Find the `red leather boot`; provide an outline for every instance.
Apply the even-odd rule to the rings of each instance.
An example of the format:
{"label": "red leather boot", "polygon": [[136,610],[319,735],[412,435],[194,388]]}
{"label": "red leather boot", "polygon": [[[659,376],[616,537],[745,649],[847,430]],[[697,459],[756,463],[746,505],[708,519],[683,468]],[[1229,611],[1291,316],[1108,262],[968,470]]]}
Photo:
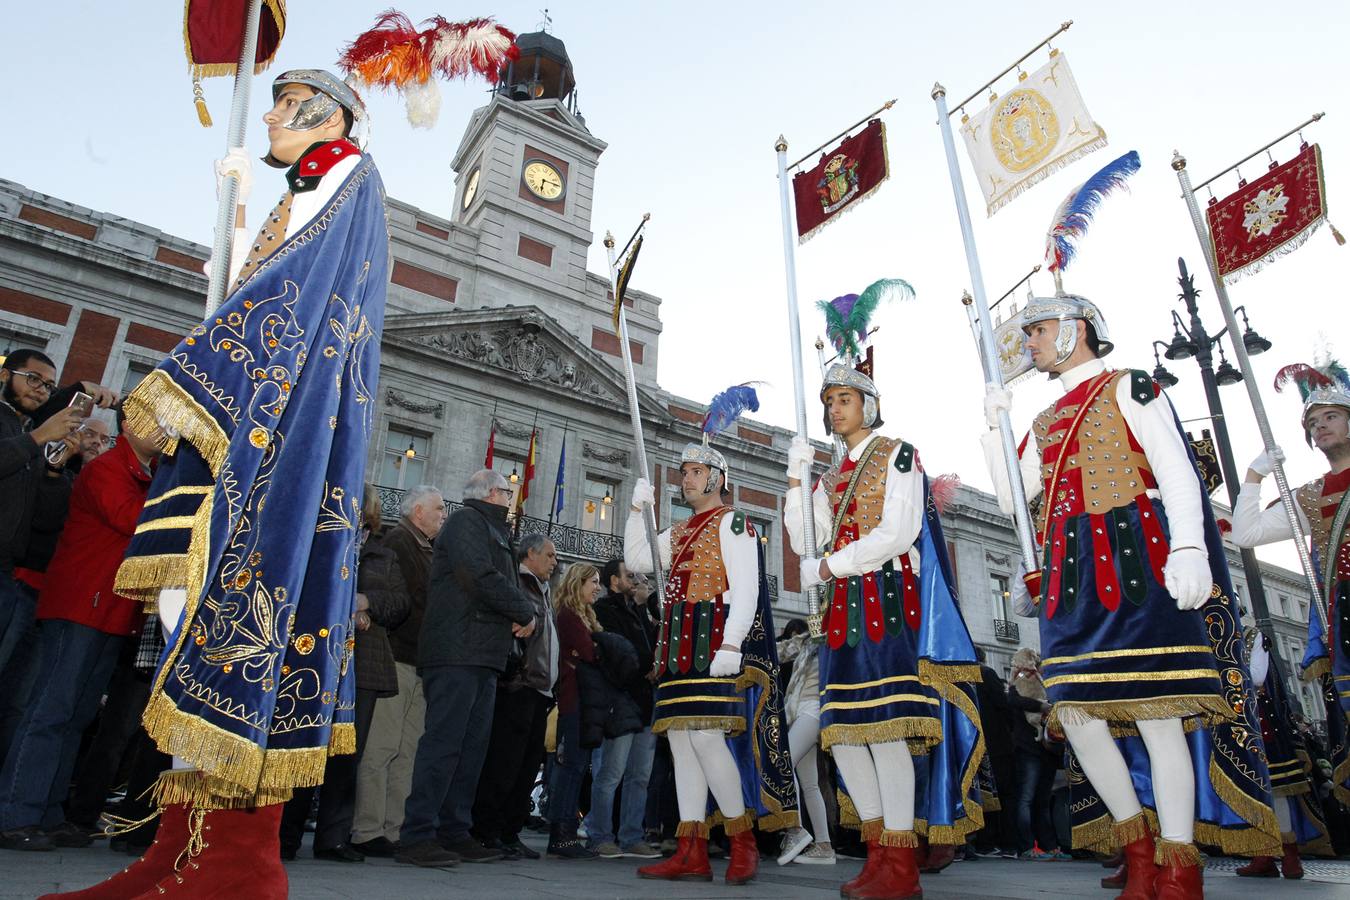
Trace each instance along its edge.
{"label": "red leather boot", "polygon": [[1284,878],[1294,880],[1302,878],[1304,873],[1297,841],[1288,841],[1283,844],[1284,853],[1280,867]]}
{"label": "red leather boot", "polygon": [[707,830],[702,822],[680,822],[677,831],[677,849],[673,856],[659,863],[641,867],[636,871],[640,878],[685,881],[712,881],[712,873],[707,850]]}
{"label": "red leather boot", "polygon": [[753,829],[747,829],[730,834],[730,859],[725,878],[726,883],[730,885],[740,885],[752,881],[756,875],[760,856]]}
{"label": "red leather boot", "polygon": [[1276,878],[1280,876],[1280,871],[1276,865],[1275,858],[1270,856],[1255,856],[1250,863],[1235,870],[1236,875],[1243,877]]}
{"label": "red leather boot", "polygon": [[1156,900],[1204,900],[1202,858],[1193,844],[1174,842],[1160,838],[1157,848],[1156,859],[1160,867],[1154,886]]}
{"label": "red leather boot", "polygon": [[920,885],[917,850],[912,832],[895,832],[885,831],[882,836],[879,848],[881,852],[881,862],[874,876],[854,891],[850,896],[856,900],[922,900],[922,890]]}
{"label": "red leather boot", "polygon": [[80,891],[45,895],[38,900],[122,900],[152,890],[161,879],[173,873],[174,862],[188,839],[188,810],[185,804],[172,804],[162,809],[154,841],[142,857],[126,868],[97,885]]}
{"label": "red leather boot", "polygon": [[854,891],[873,877],[881,860],[881,853],[879,847],[879,840],[882,830],[883,823],[882,819],[874,819],[863,822],[861,828],[861,836],[867,847],[867,855],[863,868],[858,876],[842,885],[840,890],[841,897],[850,897]]}
{"label": "red leather boot", "polygon": [[1155,862],[1155,848],[1152,836],[1147,831],[1144,835],[1127,844],[1122,848],[1125,858],[1126,879],[1124,888],[1115,900],[1155,900],[1154,885],[1159,870]]}
{"label": "red leather boot", "polygon": [[191,810],[188,816],[188,832],[173,867],[154,887],[139,895],[140,900],[161,900],[165,897],[198,900],[234,900],[245,895],[252,900],[287,900],[288,882],[286,871],[280,860],[279,828],[283,804],[277,803],[266,806],[234,810]]}

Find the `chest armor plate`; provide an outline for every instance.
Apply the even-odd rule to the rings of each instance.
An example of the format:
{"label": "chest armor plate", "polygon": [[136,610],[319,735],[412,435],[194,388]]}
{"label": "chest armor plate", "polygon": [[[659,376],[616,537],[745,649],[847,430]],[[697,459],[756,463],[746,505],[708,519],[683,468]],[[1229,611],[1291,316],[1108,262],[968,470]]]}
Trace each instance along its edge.
{"label": "chest armor plate", "polygon": [[1332,493],[1327,493],[1326,477],[1322,477],[1295,490],[1296,501],[1309,522],[1311,542],[1324,570],[1334,553],[1338,580],[1350,578],[1350,527],[1345,530],[1338,548],[1330,547],[1331,533],[1336,511],[1344,494],[1343,490],[1332,489]]}
{"label": "chest armor plate", "polygon": [[844,513],[838,532],[840,540],[836,540],[836,549],[865,536],[882,521],[890,457],[900,441],[878,436],[874,441],[874,448],[862,465],[861,471],[854,469],[844,472],[838,467],[832,467],[821,480],[830,490],[830,503],[832,512],[837,518],[850,480],[857,474],[856,484],[849,507]]}
{"label": "chest armor plate", "polygon": [[730,508],[724,507],[677,523],[671,530],[671,548],[676,555],[672,560],[672,581],[669,599],[690,602],[712,601],[728,590],[728,581],[721,548],[720,525],[724,516],[733,513]]}

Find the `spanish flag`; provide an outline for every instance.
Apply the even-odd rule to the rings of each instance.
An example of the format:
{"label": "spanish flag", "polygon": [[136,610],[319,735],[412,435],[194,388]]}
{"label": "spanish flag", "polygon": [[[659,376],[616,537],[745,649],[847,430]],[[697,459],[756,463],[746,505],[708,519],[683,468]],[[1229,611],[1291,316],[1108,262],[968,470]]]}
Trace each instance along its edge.
{"label": "spanish flag", "polygon": [[530,485],[535,473],[536,455],[537,429],[532,429],[521,489],[518,495],[516,512],[518,516],[523,514],[524,506],[529,495]]}

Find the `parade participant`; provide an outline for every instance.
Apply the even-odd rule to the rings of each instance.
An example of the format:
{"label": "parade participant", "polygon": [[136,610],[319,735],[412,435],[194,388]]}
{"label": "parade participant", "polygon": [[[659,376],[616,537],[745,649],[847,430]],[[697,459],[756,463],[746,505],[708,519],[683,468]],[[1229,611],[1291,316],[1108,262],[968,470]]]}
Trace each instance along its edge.
{"label": "parade participant", "polygon": [[[782,719],[773,625],[759,540],[746,515],[722,502],[729,468],[723,455],[708,444],[709,436],[723,430],[745,409],[759,408],[753,388],[738,385],[715,398],[705,421],[703,442],[688,444],[681,455],[682,496],[693,514],[657,536],[661,566],[670,570],[656,654],[657,695],[652,732],[667,735],[672,752],[680,818],[677,852],[668,860],[638,869],[640,878],[711,881],[707,847],[710,826],[721,820],[732,845],[726,883],[743,884],[756,877],[759,855],[752,827],[774,830],[798,825],[796,790]],[[643,528],[644,506],[655,505],[653,485],[641,478],[635,486],[625,532],[625,564],[633,572],[652,571],[652,551]],[[707,816],[710,791],[717,817]]]}
{"label": "parade participant", "polygon": [[[1182,430],[1167,399],[1144,371],[1109,370],[1100,358],[1113,349],[1103,315],[1091,300],[1061,292],[1052,297],[1032,297],[1017,319],[1034,368],[1059,381],[1065,395],[1037,416],[1020,450],[1020,472],[1030,499],[1043,494],[1037,525],[1044,556],[1038,598],[1044,684],[1051,707],[1049,726],[1064,731],[1086,782],[1071,764],[1075,848],[1123,846],[1128,874],[1122,898],[1195,898],[1203,896],[1202,863],[1196,840],[1235,853],[1259,853],[1279,845],[1261,748],[1239,641],[1239,612],[1233,598],[1219,534]],[[1009,513],[1013,505],[996,430],[982,438],[1001,507]],[[1009,391],[989,386],[984,406],[992,429],[1010,404]]]}
{"label": "parade participant", "polygon": [[[66,897],[107,898],[153,893],[175,896],[285,898],[288,880],[279,859],[278,824],[291,789],[321,782],[328,754],[354,752],[354,681],[350,676],[357,537],[389,263],[383,187],[374,163],[347,135],[365,110],[353,88],[326,71],[307,69],[283,73],[273,84],[274,107],[263,117],[269,136],[268,164],[286,168],[287,191],[266,218],[248,252],[231,256],[230,290],[222,306],[191,332],[124,402],[128,427],[139,433],[157,426],[170,436],[117,582],[117,591],[155,605],[169,637],[144,717],[146,731],[175,761],[155,786],[163,811],[156,842],[139,862],[96,887]],[[236,172],[247,195],[251,168],[241,148],[219,163],[217,173]]]}
{"label": "parade participant", "polygon": [[[1307,649],[1301,662],[1304,680],[1320,683],[1326,707],[1328,750],[1333,769],[1332,782],[1335,795],[1343,803],[1350,804],[1350,655],[1350,530],[1345,526],[1350,515],[1347,488],[1350,484],[1350,375],[1333,359],[1319,366],[1300,364],[1283,367],[1276,377],[1277,391],[1292,381],[1298,387],[1304,401],[1301,420],[1307,443],[1324,454],[1330,471],[1293,491],[1300,525],[1309,534],[1313,564],[1319,580],[1320,601],[1327,612],[1330,640],[1317,612],[1310,608]],[[1277,503],[1263,511],[1260,506],[1261,481],[1272,471],[1272,461],[1265,451],[1251,463],[1234,507],[1232,539],[1241,547],[1252,547],[1294,537],[1283,507]]]}
{"label": "parade participant", "polygon": [[[827,432],[842,438],[847,453],[817,483],[811,496],[818,547],[804,547],[801,483],[809,477],[814,452],[802,438],[789,450],[784,518],[793,550],[799,554],[802,591],[825,584],[824,642],[819,650],[820,742],[833,756],[867,846],[867,861],[860,875],[842,887],[843,896],[857,898],[921,897],[919,848],[921,835],[934,844],[957,845],[983,824],[983,811],[972,787],[985,750],[972,685],[981,679],[973,645],[957,607],[940,526],[917,450],[910,443],[880,435],[879,392],[872,378],[871,347],[862,361],[858,339],[869,333],[868,321],[883,281],[858,295],[848,294],[824,304],[828,334],[841,357],[826,373],[820,393]],[[915,757],[936,756],[919,791]]]}

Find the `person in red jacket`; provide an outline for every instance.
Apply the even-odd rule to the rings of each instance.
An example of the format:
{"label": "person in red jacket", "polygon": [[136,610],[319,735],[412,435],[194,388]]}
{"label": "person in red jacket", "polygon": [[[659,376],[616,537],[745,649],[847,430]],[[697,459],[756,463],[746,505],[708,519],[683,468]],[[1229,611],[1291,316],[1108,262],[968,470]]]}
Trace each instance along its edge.
{"label": "person in red jacket", "polygon": [[37,609],[39,624],[39,671],[30,701],[0,773],[0,839],[7,850],[48,850],[85,834],[63,819],[62,802],[66,798],[82,732],[94,718],[124,643],[140,632],[144,616],[140,604],[113,592],[113,581],[144,505],[157,452],[156,443],[125,429],[115,447],[86,465],[73,486],[66,524],[50,564]]}

